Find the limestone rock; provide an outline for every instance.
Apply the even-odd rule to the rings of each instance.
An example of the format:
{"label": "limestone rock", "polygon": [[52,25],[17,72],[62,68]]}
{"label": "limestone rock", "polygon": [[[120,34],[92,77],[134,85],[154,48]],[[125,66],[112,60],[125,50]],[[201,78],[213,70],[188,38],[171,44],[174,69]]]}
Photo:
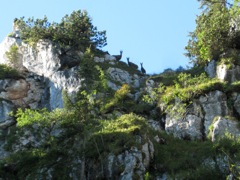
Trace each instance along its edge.
{"label": "limestone rock", "polygon": [[213,124],[213,128],[211,134],[211,140],[214,141],[218,138],[222,137],[226,134],[224,133],[228,133],[234,136],[235,137],[240,137],[240,130],[238,126],[239,122],[236,120],[232,120],[224,118],[220,116],[219,116],[215,122]]}
{"label": "limestone rock", "polygon": [[101,62],[101,63],[105,61],[105,59],[104,58],[94,57],[94,61],[97,62]]}
{"label": "limestone rock", "polygon": [[11,47],[11,46],[15,45],[20,46],[22,45],[22,41],[18,38],[8,37],[6,37],[0,45],[0,64],[9,64],[9,60],[6,56],[6,52],[8,52]]}
{"label": "limestone rock", "polygon": [[24,45],[23,47],[24,51],[23,56],[23,65],[31,72],[41,76],[42,74],[46,77],[51,77],[52,74],[58,70],[61,66],[58,50],[56,49],[55,48],[52,42],[48,40],[42,40],[37,43],[36,48],[32,48],[32,47],[28,45]]}
{"label": "limestone rock", "polygon": [[216,116],[225,116],[229,115],[229,112],[227,104],[227,95],[222,92],[217,90],[209,93],[205,96],[201,96],[199,99],[201,105],[204,113],[204,124],[205,134],[208,134],[208,130],[213,121]]}
{"label": "limestone rock", "polygon": [[[132,147],[131,150],[125,152],[116,156],[110,155],[108,158],[108,176],[111,180],[112,179],[111,175],[116,175],[116,171],[120,173],[118,179],[125,180],[127,180],[132,179],[134,174],[138,174],[138,178],[143,180],[143,176],[145,171],[144,163],[143,165],[142,159],[143,157],[141,151],[139,151],[136,147]],[[123,167],[123,169],[119,169],[119,167]]]}
{"label": "limestone rock", "polygon": [[149,167],[151,159],[153,159],[154,153],[154,149],[153,144],[150,140],[143,145],[142,146],[142,153],[144,154],[143,163],[146,168]]}
{"label": "limestone rock", "polygon": [[[153,158],[154,152],[154,148],[153,143],[149,140],[144,144],[143,143],[142,148],[140,151],[137,147],[133,147],[129,150],[124,151],[126,152],[116,155],[110,154],[108,157],[107,164],[107,177],[110,179],[116,179],[116,175],[119,174],[119,176],[117,179],[126,180],[133,179],[133,177],[138,177],[138,179],[143,180],[143,179],[146,169],[148,169],[150,162]],[[120,169],[118,168],[123,167]]]}
{"label": "limestone rock", "polygon": [[240,116],[240,94],[238,94],[238,96],[237,94],[233,104],[236,111]]}
{"label": "limestone rock", "polygon": [[221,80],[230,82],[231,83],[237,81],[239,81],[240,79],[240,66],[236,65],[237,66],[233,65],[232,66],[231,68],[228,68],[226,64],[222,64],[218,66],[217,65],[217,70],[216,75],[217,73],[217,78]]}
{"label": "limestone rock", "polygon": [[117,68],[109,68],[107,71],[113,80],[116,81],[121,82],[121,84],[127,83],[125,84],[130,84],[131,80],[130,78],[131,78],[129,73],[127,71]]}
{"label": "limestone rock", "polygon": [[[1,84],[0,91],[0,97],[12,101],[16,106],[29,107],[35,109],[39,107],[46,107],[50,109],[54,109],[58,107],[63,107],[62,92],[64,90],[69,94],[75,94],[79,89],[81,80],[78,76],[76,67],[69,68],[71,65],[72,61],[77,61],[68,58],[69,64],[64,64],[66,57],[62,57],[60,49],[53,43],[48,40],[41,40],[37,43],[35,49],[29,45],[22,43],[21,39],[18,38],[8,37],[1,43],[0,48],[0,56],[1,57],[0,63],[8,64],[8,60],[5,55],[5,54],[9,49],[12,45],[17,44],[19,47],[21,55],[21,65],[18,67],[24,67],[29,72],[31,72],[26,75],[26,79],[14,80],[1,80],[0,83]],[[68,68],[62,69],[64,65]]]}
{"label": "limestone rock", "polygon": [[0,123],[5,123],[6,120],[10,118],[9,115],[9,113],[13,110],[14,106],[10,101],[2,100],[0,100]]}
{"label": "limestone rock", "polygon": [[206,73],[207,73],[210,78],[212,78],[216,77],[216,62],[217,61],[213,60],[211,61],[206,65],[204,69]]}
{"label": "limestone rock", "polygon": [[117,59],[115,57],[108,54],[105,54],[105,58],[104,56],[105,61],[112,61]]}
{"label": "limestone rock", "polygon": [[156,121],[151,119],[149,120],[148,121],[148,125],[149,123],[150,127],[156,131],[162,131],[162,129],[161,125],[159,121]]}
{"label": "limestone rock", "polygon": [[[112,80],[112,81],[116,81],[122,84],[128,84],[134,86],[132,87],[138,88],[140,85],[140,77],[139,79],[138,75],[134,74],[133,76],[131,75],[126,71],[118,68],[114,68],[110,67],[107,71],[107,72],[110,76]],[[111,84],[112,82],[109,83],[109,84],[112,89],[116,90],[116,87]],[[119,88],[118,86],[117,90]]]}
{"label": "limestone rock", "polygon": [[15,100],[24,98],[26,96],[29,89],[29,85],[24,79],[16,80],[12,79],[10,80],[5,80],[7,85],[4,89],[6,91],[4,92],[2,91],[0,95],[1,98],[12,100]]}
{"label": "limestone rock", "polygon": [[184,139],[189,139],[193,140],[198,139],[202,139],[203,137],[202,131],[203,129],[203,123],[201,118],[195,115],[191,115],[187,115],[186,118],[180,119],[175,119],[167,115],[165,127],[166,132],[172,134],[176,137]]}

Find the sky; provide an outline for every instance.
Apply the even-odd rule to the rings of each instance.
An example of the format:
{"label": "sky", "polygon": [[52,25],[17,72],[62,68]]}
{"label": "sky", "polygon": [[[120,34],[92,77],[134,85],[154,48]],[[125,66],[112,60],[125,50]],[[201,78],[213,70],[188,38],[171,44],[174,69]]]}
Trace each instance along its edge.
{"label": "sky", "polygon": [[107,51],[112,55],[118,55],[120,50],[123,50],[123,56],[121,61],[127,62],[126,57],[130,57],[130,61],[140,66],[141,61],[148,74],[158,74],[168,68],[176,69],[180,66],[184,67],[189,66],[189,59],[183,55],[186,51],[184,49],[187,44],[189,32],[194,31],[196,25],[195,22],[196,17],[199,13],[199,5],[197,0],[136,0],[59,0],[43,0],[39,1],[23,0],[13,0],[9,1],[2,1],[0,8],[0,43],[11,32],[14,18],[19,18],[24,16],[26,19],[30,17],[38,18],[42,19],[46,15],[50,22],[60,22],[65,15],[77,10],[86,10],[91,18],[93,24],[99,31],[106,30],[107,44],[102,50]]}

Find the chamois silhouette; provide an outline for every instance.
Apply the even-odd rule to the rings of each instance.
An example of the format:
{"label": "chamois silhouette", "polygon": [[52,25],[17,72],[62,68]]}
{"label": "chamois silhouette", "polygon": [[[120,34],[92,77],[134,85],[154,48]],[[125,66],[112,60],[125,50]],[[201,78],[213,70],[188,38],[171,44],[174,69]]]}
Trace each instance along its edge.
{"label": "chamois silhouette", "polygon": [[130,62],[129,58],[130,59],[129,57],[125,58],[127,59],[128,65],[129,67],[133,67],[134,69],[138,69],[138,65],[135,64],[131,62]]}
{"label": "chamois silhouette", "polygon": [[113,57],[115,57],[117,61],[120,61],[121,60],[123,51],[121,49],[120,54],[121,55],[113,55]]}
{"label": "chamois silhouette", "polygon": [[144,74],[146,74],[146,71],[143,67],[143,63],[140,63],[141,67],[141,72]]}

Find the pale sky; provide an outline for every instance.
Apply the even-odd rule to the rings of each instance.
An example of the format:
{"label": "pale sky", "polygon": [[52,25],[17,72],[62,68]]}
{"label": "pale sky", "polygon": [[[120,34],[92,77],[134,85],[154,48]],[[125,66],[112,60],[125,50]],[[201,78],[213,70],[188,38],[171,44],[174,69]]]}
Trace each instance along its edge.
{"label": "pale sky", "polygon": [[107,41],[108,45],[102,49],[113,55],[119,54],[119,50],[123,50],[123,56],[122,61],[126,62],[126,57],[130,57],[130,61],[134,62],[140,66],[140,62],[144,62],[142,63],[148,74],[159,73],[168,68],[176,69],[179,65],[186,67],[189,60],[184,55],[185,51],[184,48],[187,44],[189,38],[188,34],[195,29],[195,22],[196,16],[199,12],[197,0],[147,0],[67,0],[43,0],[39,1],[21,0],[13,0],[9,1],[2,1],[0,8],[0,42],[12,31],[13,18],[27,17],[43,18],[45,14],[50,22],[60,22],[61,18],[67,14],[71,14],[75,10],[86,10],[92,19],[93,25],[97,27],[99,31],[106,30],[107,34]]}

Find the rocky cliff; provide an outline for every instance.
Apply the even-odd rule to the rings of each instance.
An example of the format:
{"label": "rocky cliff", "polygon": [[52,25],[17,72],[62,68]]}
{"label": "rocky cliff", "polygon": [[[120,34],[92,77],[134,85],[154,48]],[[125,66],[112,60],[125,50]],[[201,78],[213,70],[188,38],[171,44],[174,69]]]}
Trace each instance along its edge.
{"label": "rocky cliff", "polygon": [[[3,134],[8,133],[11,128],[16,125],[15,117],[8,114],[14,112],[19,108],[36,110],[46,108],[50,111],[54,110],[58,108],[63,108],[63,92],[66,92],[72,100],[81,87],[81,81],[86,77],[80,77],[78,72],[80,60],[83,55],[83,52],[70,52],[69,54],[62,56],[62,51],[55,44],[48,40],[41,40],[33,47],[24,43],[19,37],[6,37],[0,46],[0,63],[18,69],[19,75],[13,79],[9,78],[1,79],[0,82],[1,86],[0,91],[0,127]],[[139,177],[143,178],[153,156],[154,150],[152,142],[146,136],[145,140],[139,140],[139,144],[143,144],[141,148],[132,147],[124,152],[116,155],[110,153],[104,165],[106,168],[106,176],[110,179],[114,177],[121,177],[121,179],[131,179],[136,172]],[[114,90],[118,90],[123,84],[129,84],[134,88],[140,88],[140,85],[143,81],[144,77],[138,73],[132,75],[127,71],[116,66],[117,62],[113,56],[106,54],[103,58],[95,57],[94,60],[97,63],[107,63],[113,65],[106,70],[110,80],[107,82],[109,87]],[[29,138],[22,137],[18,145],[16,146],[14,151],[18,151],[31,143],[38,147],[35,137],[32,133],[28,134]],[[10,60],[6,55],[6,52],[9,52],[12,46],[18,46],[17,57],[12,64]],[[95,166],[93,162],[89,162],[94,166],[90,168],[94,175],[88,177],[94,179],[93,177],[99,175],[98,169],[91,169],[100,166],[97,162]],[[1,141],[1,159],[10,154],[4,150],[5,140]],[[79,172],[70,172],[71,178],[76,179],[80,178]],[[50,171],[47,179],[51,179],[52,176]],[[119,165],[123,169],[119,175]],[[135,99],[137,99],[137,93],[133,94]],[[44,138],[44,132],[41,137]]]}
{"label": "rocky cliff", "polygon": [[[1,134],[0,145],[0,156],[2,179],[16,178],[19,174],[27,179],[54,179],[62,176],[69,179],[157,179],[190,179],[198,173],[197,179],[207,177],[209,172],[215,177],[234,177],[239,173],[229,167],[229,161],[233,166],[240,162],[232,159],[225,149],[219,151],[221,144],[212,144],[227,133],[237,139],[240,134],[238,120],[240,116],[240,95],[238,90],[225,92],[221,89],[216,88],[194,97],[183,117],[176,115],[179,102],[176,98],[175,107],[169,111],[160,110],[154,89],[158,86],[159,82],[135,69],[131,69],[126,63],[117,61],[114,56],[104,53],[93,58],[94,63],[102,67],[107,78],[107,85],[115,94],[115,99],[103,107],[97,107],[89,112],[106,125],[94,124],[88,126],[98,130],[88,136],[84,130],[82,136],[73,136],[64,134],[67,128],[71,130],[72,126],[62,126],[60,118],[59,122],[53,121],[49,123],[48,119],[54,118],[46,113],[44,115],[40,113],[38,119],[43,119],[44,123],[36,121],[29,127],[22,127],[14,114],[19,108],[25,110],[29,109],[41,112],[40,109],[47,108],[49,112],[56,112],[60,109],[64,109],[64,92],[74,102],[86,78],[79,74],[84,53],[79,51],[71,51],[64,54],[62,49],[49,40],[40,40],[34,47],[23,42],[17,35],[4,38],[0,46],[0,64],[10,66],[18,70],[18,75],[13,78],[1,78],[0,83],[0,130]],[[53,152],[49,157],[49,162],[36,159],[35,167],[29,167],[18,159],[14,162],[5,160],[15,153],[22,153],[29,149],[35,149],[36,154],[38,149],[43,149],[42,156],[47,153],[52,145],[44,143],[50,139],[59,139],[52,142],[64,145],[61,150]],[[236,82],[239,77],[239,66],[233,67],[235,69],[227,70],[224,66],[216,67],[215,62],[205,68],[212,78],[217,76],[223,81]],[[16,142],[9,147],[11,133],[15,132],[18,127],[17,133],[21,132]],[[14,59],[9,59],[8,53],[14,45],[18,48]],[[107,93],[101,92],[91,98],[105,97],[102,99],[108,99]],[[126,84],[130,87],[124,97],[120,96]],[[74,119],[71,114],[66,118],[69,122]],[[59,171],[65,162],[69,167]],[[26,171],[19,170],[20,165],[26,166]],[[106,123],[105,119],[111,119],[115,124]],[[240,150],[236,150],[230,155],[237,156]],[[150,97],[147,102],[142,100],[146,96]],[[59,117],[63,117],[68,113],[64,111]],[[29,119],[35,120],[35,115],[31,115]],[[192,156],[191,160],[184,156]],[[103,134],[104,129],[109,134]],[[80,149],[87,149],[88,153]],[[203,154],[206,148],[208,153]],[[35,164],[26,160],[26,163]],[[86,138],[90,143],[85,142]]]}

